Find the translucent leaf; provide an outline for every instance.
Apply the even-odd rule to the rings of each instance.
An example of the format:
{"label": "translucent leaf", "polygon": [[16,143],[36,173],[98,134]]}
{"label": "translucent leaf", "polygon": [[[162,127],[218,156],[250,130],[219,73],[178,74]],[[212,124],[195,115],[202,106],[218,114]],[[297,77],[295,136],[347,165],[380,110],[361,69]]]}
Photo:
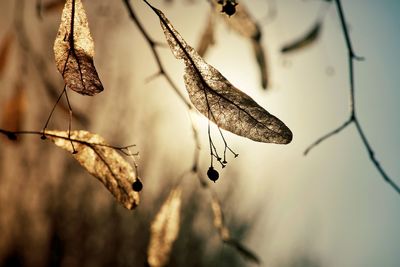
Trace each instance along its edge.
{"label": "translucent leaf", "polygon": [[181,196],[181,190],[179,187],[172,190],[153,221],[151,227],[151,233],[150,242],[147,253],[148,253],[148,264],[152,267],[159,267],[164,266],[168,263],[171,250],[174,242],[177,238],[180,226],[180,218]]}
{"label": "translucent leaf", "polygon": [[0,78],[3,73],[5,69],[8,59],[10,52],[11,46],[13,42],[14,37],[12,33],[10,32],[8,32],[3,39],[0,45]]}
{"label": "translucent leaf", "polygon": [[312,28],[310,31],[309,31],[304,35],[298,39],[282,47],[281,52],[283,53],[287,53],[297,51],[307,47],[312,44],[318,39],[320,32],[321,26],[321,22],[317,22]]}
{"label": "translucent leaf", "polygon": [[[6,102],[2,108],[2,115],[1,128],[5,129],[9,131],[21,131],[21,130],[26,112],[27,101],[26,96],[26,91],[22,83],[17,83],[14,93],[10,99]],[[13,139],[15,138],[10,138]]]}
{"label": "translucent leaf", "polygon": [[222,240],[229,240],[230,238],[230,234],[228,229],[225,225],[224,219],[222,211],[221,206],[218,199],[217,200],[216,196],[213,196],[212,199],[211,203],[211,207],[213,212],[214,218],[213,222]]}
{"label": "translucent leaf", "polygon": [[[108,146],[101,136],[83,130],[77,131],[71,131],[70,140],[68,137],[68,131],[64,131],[46,130],[45,134],[47,138],[54,142],[58,146],[72,153],[74,149],[78,152],[73,154],[74,158],[91,174],[102,182],[105,186],[124,207],[128,209],[134,209],[139,203],[139,194],[132,189],[132,184],[138,179],[136,171],[132,167],[114,148]],[[73,148],[71,142],[73,143]]]}
{"label": "translucent leaf", "polygon": [[269,143],[288,144],[292,139],[292,134],[290,130],[286,125],[255,102],[252,98],[235,87],[217,70],[213,67],[205,62],[192,47],[188,45],[161,11],[152,7],[159,17],[161,21],[161,25],[171,50],[177,59],[183,59],[186,65],[184,77],[185,83],[190,99],[193,104],[202,114],[222,128],[236,134],[256,141]]}
{"label": "translucent leaf", "polygon": [[[248,10],[243,3],[239,3],[236,7],[236,11],[234,15],[229,17],[224,15],[224,20],[230,28],[234,30],[243,37],[258,40],[261,38],[261,31],[259,26],[255,20],[251,15]],[[217,1],[213,0],[214,5],[220,12],[219,7],[216,3]]]}
{"label": "translucent leaf", "polygon": [[[235,31],[240,35],[248,39],[252,44],[253,49],[256,60],[260,71],[261,83],[263,88],[268,88],[268,72],[267,63],[263,46],[262,47],[261,38],[262,34],[259,26],[255,19],[251,15],[248,10],[243,3],[239,3],[236,7],[236,11],[234,15],[229,17],[224,15],[224,20],[229,27]],[[213,2],[213,3],[216,10],[219,10],[219,6],[215,0]]]}
{"label": "translucent leaf", "polygon": [[104,90],[99,78],[93,62],[94,50],[94,43],[91,36],[85,11],[83,6],[81,0],[67,0],[64,7],[62,14],[60,27],[54,45],[54,49],[56,64],[59,71],[61,73],[68,88],[84,95],[94,95]]}
{"label": "translucent leaf", "polygon": [[209,16],[208,16],[206,24],[200,39],[200,41],[196,50],[200,56],[204,57],[209,47],[215,43],[214,32],[215,23],[214,22],[214,16],[212,12],[210,12]]}

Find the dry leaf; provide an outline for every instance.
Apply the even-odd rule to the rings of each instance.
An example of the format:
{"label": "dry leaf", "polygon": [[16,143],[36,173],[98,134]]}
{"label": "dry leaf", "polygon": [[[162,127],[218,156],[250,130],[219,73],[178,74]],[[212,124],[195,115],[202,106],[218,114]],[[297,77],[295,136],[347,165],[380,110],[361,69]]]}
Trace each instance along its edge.
{"label": "dry leaf", "polygon": [[94,50],[94,43],[90,33],[86,14],[83,6],[81,0],[67,0],[62,13],[61,22],[57,36],[54,45],[54,49],[56,64],[59,71],[61,73],[68,88],[73,90],[81,94],[91,96],[103,91],[103,87],[99,78],[93,62]]}
{"label": "dry leaf", "polygon": [[297,51],[300,49],[305,48],[312,44],[318,39],[320,32],[321,27],[322,23],[318,21],[312,28],[312,29],[305,34],[305,35],[283,47],[281,50],[282,53],[286,53],[290,52]]}
{"label": "dry leaf", "polygon": [[262,87],[265,88],[269,87],[268,86],[268,72],[265,54],[264,50],[260,42],[258,41],[253,40],[252,42],[254,54],[255,54],[255,57],[260,70]]}
{"label": "dry leaf", "polygon": [[215,195],[213,195],[212,198],[211,203],[211,207],[213,212],[214,218],[213,222],[215,227],[216,227],[221,238],[221,239],[225,241],[230,239],[230,234],[228,229],[225,225],[224,219],[221,207],[219,201]]}
{"label": "dry leaf", "polygon": [[114,148],[109,147],[101,136],[83,130],[77,131],[72,131],[68,140],[68,131],[64,131],[46,130],[45,134],[47,138],[54,142],[58,146],[72,153],[74,150],[71,143],[71,139],[77,153],[72,156],[91,174],[102,182],[106,187],[123,206],[128,209],[134,209],[139,203],[139,194],[132,189],[132,184],[138,179],[136,171],[132,167]]}
{"label": "dry leaf", "polygon": [[207,51],[209,47],[215,43],[214,32],[215,23],[214,20],[214,14],[210,11],[207,21],[205,29],[204,29],[200,39],[200,43],[198,44],[197,51],[200,56],[204,57],[204,56]]}
{"label": "dry leaf", "polygon": [[185,84],[187,89],[192,103],[202,114],[222,128],[236,134],[256,141],[269,143],[288,144],[292,139],[292,134],[290,130],[286,125],[255,102],[252,98],[233,86],[220,72],[210,65],[205,62],[192,47],[188,45],[161,11],[152,7],[160,19],[163,30],[171,50],[176,58],[184,60],[186,66],[184,76]]}
{"label": "dry leaf", "polygon": [[[248,10],[243,3],[239,3],[236,7],[236,11],[234,15],[229,17],[224,15],[224,20],[229,27],[235,31],[240,35],[248,39],[251,41],[257,63],[259,67],[261,78],[261,83],[263,88],[268,88],[268,72],[267,63],[265,55],[264,49],[261,43],[261,38],[262,34],[259,25],[251,15]],[[215,10],[219,12],[219,6],[216,0],[212,1],[215,8]]]}
{"label": "dry leaf", "polygon": [[9,131],[21,131],[24,119],[26,112],[27,101],[26,96],[26,92],[25,88],[22,83],[17,83],[13,96],[4,104],[2,112],[2,117],[1,128],[5,129]]}
{"label": "dry leaf", "polygon": [[152,267],[159,267],[164,266],[168,263],[171,250],[174,242],[177,238],[180,226],[180,218],[181,196],[181,190],[179,187],[172,190],[153,221],[151,227],[151,233],[150,242],[147,253],[148,253],[148,264]]}
{"label": "dry leaf", "polygon": [[1,77],[4,71],[7,64],[7,60],[9,56],[11,47],[14,39],[12,32],[8,32],[3,39],[0,45],[0,77]]}
{"label": "dry leaf", "polygon": [[[236,7],[236,11],[234,15],[230,17],[224,16],[224,20],[230,28],[236,31],[237,33],[246,38],[250,38],[256,40],[261,40],[261,31],[259,26],[255,20],[251,15],[243,3],[239,3]],[[212,2],[217,11],[218,5],[216,0]]]}
{"label": "dry leaf", "polygon": [[258,264],[261,262],[256,255],[256,254],[251,251],[243,245],[237,240],[231,238],[229,230],[225,225],[224,219],[222,211],[221,205],[217,197],[213,193],[211,201],[211,207],[213,212],[214,218],[213,222],[223,242],[229,245],[238,251],[242,255],[247,259],[254,262]]}

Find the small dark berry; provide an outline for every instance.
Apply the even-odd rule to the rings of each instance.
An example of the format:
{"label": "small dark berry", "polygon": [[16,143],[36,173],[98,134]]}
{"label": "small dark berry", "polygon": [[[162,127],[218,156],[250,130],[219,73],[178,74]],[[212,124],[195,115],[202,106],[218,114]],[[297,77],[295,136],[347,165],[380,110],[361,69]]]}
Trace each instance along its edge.
{"label": "small dark berry", "polygon": [[71,153],[73,154],[77,154],[78,152],[79,151],[75,150]]}
{"label": "small dark berry", "polygon": [[236,5],[238,4],[230,1],[227,1],[225,5],[222,8],[221,12],[222,12],[228,15],[228,16],[232,16],[236,11]]}
{"label": "small dark berry", "polygon": [[217,180],[218,180],[219,176],[219,174],[213,167],[209,167],[209,170],[208,168],[207,174],[208,178],[214,182]]}
{"label": "small dark berry", "polygon": [[132,185],[132,189],[137,192],[140,192],[142,190],[143,186],[142,182],[140,180],[136,180]]}
{"label": "small dark berry", "polygon": [[40,139],[41,138],[43,140],[47,139],[46,138],[46,136],[45,135],[41,135]]}

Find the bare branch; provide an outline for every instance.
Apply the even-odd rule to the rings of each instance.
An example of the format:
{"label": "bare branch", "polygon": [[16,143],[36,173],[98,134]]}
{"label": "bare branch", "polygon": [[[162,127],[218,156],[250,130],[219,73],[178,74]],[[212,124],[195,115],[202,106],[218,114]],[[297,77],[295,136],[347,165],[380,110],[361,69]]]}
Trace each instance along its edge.
{"label": "bare branch", "polygon": [[342,6],[340,0],[335,0],[344,36],[348,54],[349,75],[350,91],[350,114],[348,119],[339,127],[318,139],[313,143],[304,151],[304,155],[307,155],[310,151],[312,149],[322,142],[334,135],[339,133],[345,128],[352,123],[354,123],[359,134],[360,138],[366,149],[369,155],[371,161],[386,182],[400,195],[400,188],[387,174],[377,159],[376,160],[375,154],[363,130],[356,114],[355,101],[354,68],[354,60],[363,60],[364,58],[356,55],[353,49],[344,14]]}

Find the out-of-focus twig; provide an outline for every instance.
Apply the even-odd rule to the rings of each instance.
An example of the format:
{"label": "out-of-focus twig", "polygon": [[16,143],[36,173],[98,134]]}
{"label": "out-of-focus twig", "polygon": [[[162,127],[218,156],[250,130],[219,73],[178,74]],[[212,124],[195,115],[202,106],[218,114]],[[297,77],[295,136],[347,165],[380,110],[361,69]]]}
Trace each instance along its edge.
{"label": "out-of-focus twig", "polygon": [[363,60],[363,58],[356,55],[353,49],[344,14],[342,6],[340,0],[335,0],[344,36],[346,44],[348,55],[349,74],[350,90],[350,113],[348,119],[340,126],[331,131],[318,139],[313,143],[304,151],[304,155],[307,155],[311,150],[324,141],[334,135],[339,133],[353,123],[354,124],[362,142],[364,145],[369,155],[370,159],[382,177],[399,195],[400,193],[400,188],[387,174],[375,156],[375,154],[363,130],[356,114],[355,99],[354,71],[354,60]]}

